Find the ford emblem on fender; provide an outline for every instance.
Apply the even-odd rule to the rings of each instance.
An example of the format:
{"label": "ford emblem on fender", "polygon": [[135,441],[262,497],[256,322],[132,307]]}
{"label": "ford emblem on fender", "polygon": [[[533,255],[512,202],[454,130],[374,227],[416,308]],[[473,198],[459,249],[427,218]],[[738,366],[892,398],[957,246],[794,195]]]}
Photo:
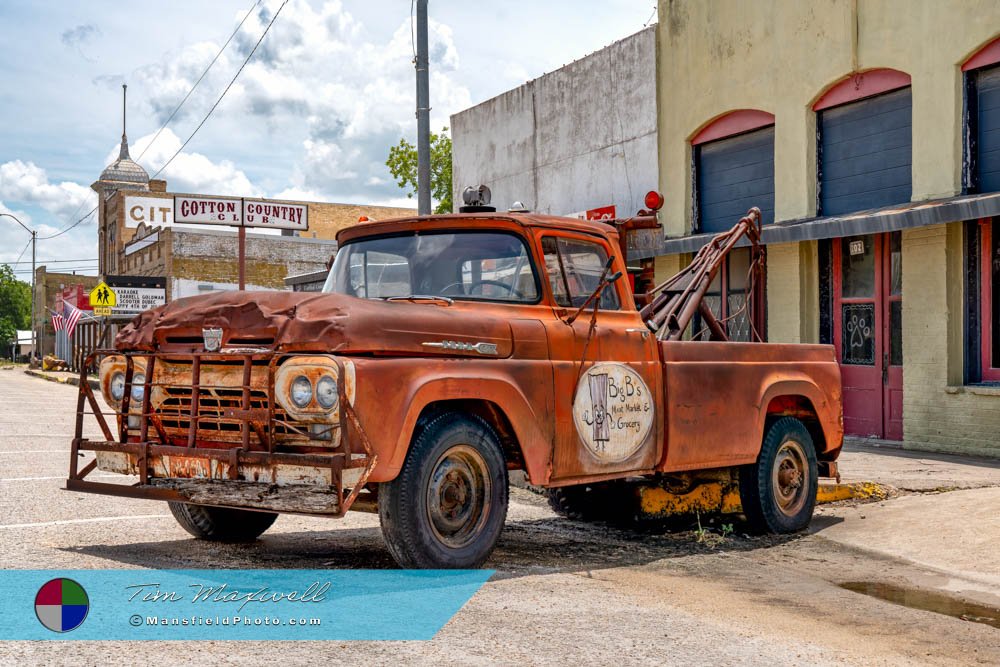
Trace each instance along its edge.
{"label": "ford emblem on fender", "polygon": [[203,328],[202,333],[203,333],[204,345],[205,350],[209,352],[215,352],[220,350],[223,331],[221,328]]}

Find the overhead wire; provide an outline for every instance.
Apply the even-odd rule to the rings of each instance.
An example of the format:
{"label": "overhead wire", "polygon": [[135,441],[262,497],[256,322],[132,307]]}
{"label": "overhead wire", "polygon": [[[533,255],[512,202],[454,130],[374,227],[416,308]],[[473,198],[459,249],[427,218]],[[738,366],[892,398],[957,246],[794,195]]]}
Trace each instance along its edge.
{"label": "overhead wire", "polygon": [[14,263],[16,265],[20,260],[27,248],[32,242],[33,239],[29,239],[20,253]]}
{"label": "overhead wire", "polygon": [[243,70],[253,56],[275,22],[288,0],[284,0],[278,8],[260,37],[243,62],[230,82],[202,120],[195,128],[181,146],[156,172],[151,178],[155,178],[177,157],[194,137],[209,118],[224,98]]}
{"label": "overhead wire", "polygon": [[181,101],[177,105],[155,134],[153,138],[145,147],[136,160],[138,162],[156,141],[162,132],[166,128],[203,80],[225,50],[250,16],[262,0],[256,0],[251,7],[209,64]]}
{"label": "overhead wire", "polygon": [[97,211],[98,207],[96,206],[85,215],[73,223],[52,235],[42,237],[38,237],[38,240],[47,240],[56,238],[68,232],[92,216]]}

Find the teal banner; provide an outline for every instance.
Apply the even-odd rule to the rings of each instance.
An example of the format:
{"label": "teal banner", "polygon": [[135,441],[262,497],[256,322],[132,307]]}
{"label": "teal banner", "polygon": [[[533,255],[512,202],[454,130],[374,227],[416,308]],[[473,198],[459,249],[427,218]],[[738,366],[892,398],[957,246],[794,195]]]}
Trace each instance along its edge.
{"label": "teal banner", "polygon": [[483,570],[6,570],[0,571],[0,640],[429,640],[478,590],[494,572]]}

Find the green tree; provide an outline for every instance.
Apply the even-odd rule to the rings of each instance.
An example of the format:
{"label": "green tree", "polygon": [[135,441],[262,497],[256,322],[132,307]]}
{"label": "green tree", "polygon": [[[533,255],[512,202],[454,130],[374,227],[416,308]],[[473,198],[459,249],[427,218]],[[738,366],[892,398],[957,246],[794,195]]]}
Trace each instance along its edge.
{"label": "green tree", "polygon": [[[434,208],[434,213],[452,213],[452,141],[445,126],[440,134],[430,133],[431,197],[437,204]],[[400,188],[408,189],[407,196],[411,198],[416,194],[417,182],[417,149],[404,138],[396,145],[391,147],[386,163]]]}
{"label": "green tree", "polygon": [[0,265],[0,354],[6,355],[16,337],[16,329],[30,329],[31,295],[30,284],[17,279],[12,269],[8,264]]}

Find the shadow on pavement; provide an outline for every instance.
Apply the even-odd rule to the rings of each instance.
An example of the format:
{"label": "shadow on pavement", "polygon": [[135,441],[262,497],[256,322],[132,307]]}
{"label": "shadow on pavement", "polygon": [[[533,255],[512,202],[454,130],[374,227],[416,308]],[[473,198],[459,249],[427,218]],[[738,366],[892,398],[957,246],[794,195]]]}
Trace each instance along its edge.
{"label": "shadow on pavement", "polygon": [[[696,531],[675,532],[680,526],[628,530],[600,524],[588,524],[555,517],[508,522],[493,555],[484,567],[498,570],[495,579],[560,572],[572,572],[647,564],[658,560],[715,553],[764,549],[801,538],[804,534],[785,536],[745,536],[742,525],[735,523],[735,533],[723,538],[718,532],[704,532],[700,542]],[[312,531],[267,533],[255,542],[242,544],[226,544],[190,539],[124,544],[96,544],[77,547],[62,547],[64,551],[91,556],[141,568],[162,569],[238,569],[253,568],[276,569],[384,569],[397,567],[383,544],[380,529],[372,527]]]}

